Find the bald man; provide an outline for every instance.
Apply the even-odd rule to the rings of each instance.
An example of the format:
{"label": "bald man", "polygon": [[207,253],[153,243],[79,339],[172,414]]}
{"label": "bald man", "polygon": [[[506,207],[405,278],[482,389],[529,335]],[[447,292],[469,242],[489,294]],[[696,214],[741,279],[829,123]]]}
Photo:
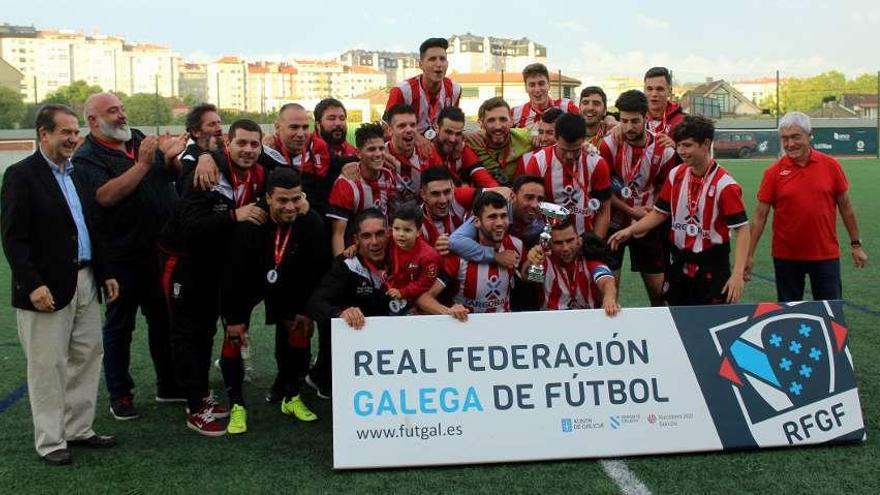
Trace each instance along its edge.
{"label": "bald man", "polygon": [[111,401],[111,412],[117,420],[136,419],[138,415],[133,403],[134,382],[129,372],[130,348],[137,312],[139,307],[148,322],[149,346],[157,377],[156,401],[182,401],[183,395],[174,380],[170,349],[168,316],[161,290],[157,245],[158,234],[175,206],[177,198],[172,182],[176,177],[174,159],[181,144],[179,138],[167,141],[160,151],[158,139],[129,127],[124,106],[114,94],[100,93],[88,97],[85,110],[89,134],[73,156],[74,172],[86,186],[89,200],[94,200],[96,240],[105,249],[108,272],[119,281],[120,297],[108,304],[103,329],[105,378]]}

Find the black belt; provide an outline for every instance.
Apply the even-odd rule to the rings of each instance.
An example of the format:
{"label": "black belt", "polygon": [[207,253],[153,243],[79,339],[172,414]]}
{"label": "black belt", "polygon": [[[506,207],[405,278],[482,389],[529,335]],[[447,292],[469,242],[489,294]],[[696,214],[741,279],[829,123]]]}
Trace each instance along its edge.
{"label": "black belt", "polygon": [[83,260],[81,261],[77,261],[76,265],[77,271],[87,268],[91,266],[91,260]]}

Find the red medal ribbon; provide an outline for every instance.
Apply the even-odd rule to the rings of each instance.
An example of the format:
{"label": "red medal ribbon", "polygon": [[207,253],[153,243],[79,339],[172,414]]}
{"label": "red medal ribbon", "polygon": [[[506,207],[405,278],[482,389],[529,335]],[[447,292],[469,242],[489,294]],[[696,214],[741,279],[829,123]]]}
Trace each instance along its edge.
{"label": "red medal ribbon", "polygon": [[276,229],[274,252],[274,259],[275,269],[278,269],[284,257],[286,248],[292,232],[292,225],[288,225],[286,233],[282,241],[281,236],[281,227],[280,225],[276,227]]}

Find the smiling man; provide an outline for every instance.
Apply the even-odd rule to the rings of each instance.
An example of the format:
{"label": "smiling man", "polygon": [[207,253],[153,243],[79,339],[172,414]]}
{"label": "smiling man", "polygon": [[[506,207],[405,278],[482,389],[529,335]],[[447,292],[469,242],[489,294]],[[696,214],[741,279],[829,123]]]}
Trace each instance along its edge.
{"label": "smiling man", "polygon": [[417,125],[416,129],[419,135],[425,135],[429,139],[433,138],[433,133],[428,133],[429,129],[436,125],[440,110],[448,106],[458,106],[461,95],[461,87],[446,76],[449,63],[447,57],[448,41],[444,38],[429,38],[422,43],[419,50],[421,75],[405,80],[391,90],[386,106],[386,111],[402,103],[409,105],[415,110],[417,117]]}
{"label": "smiling man", "polygon": [[[666,300],[671,306],[734,303],[739,301],[743,292],[745,266],[749,248],[749,229],[740,187],[729,173],[711,158],[711,148],[714,137],[714,126],[709,119],[688,116],[676,128],[673,135],[683,164],[676,167],[669,173],[653,209],[637,222],[611,235],[608,244],[615,250],[632,237],[640,237],[662,224],[667,218],[671,219],[669,233],[671,250],[666,272]],[[731,231],[735,235],[736,245],[733,270],[729,264]]]}
{"label": "smiling man", "polygon": [[420,186],[421,173],[430,167],[443,166],[441,159],[432,146],[428,147],[431,153],[424,153],[421,148],[416,148],[417,124],[416,112],[410,105],[401,104],[391,107],[386,114],[388,124],[391,131],[391,137],[387,145],[387,150],[399,164],[396,174],[397,199],[400,203],[417,199]]}
{"label": "smiling man", "polygon": [[528,102],[513,108],[510,113],[513,121],[513,127],[535,129],[538,125],[544,112],[551,108],[557,108],[563,111],[573,113],[579,113],[578,105],[572,100],[565,98],[554,99],[550,95],[550,75],[546,65],[539,63],[534,63],[526,66],[522,72],[525,90],[529,98]]}
{"label": "smiling man", "polygon": [[509,105],[502,97],[493,97],[483,102],[477,111],[480,125],[480,132],[465,134],[466,142],[476,153],[485,168],[500,185],[508,187],[512,184],[517,168],[523,166],[521,158],[532,149],[532,141],[530,131],[526,129],[512,128],[512,122]]}
{"label": "smiling man", "polygon": [[852,260],[856,268],[864,268],[868,257],[862,245],[854,210],[847,192],[848,182],[838,160],[811,148],[811,123],[808,116],[800,112],[790,112],[780,119],[779,134],[784,156],[766,169],[757,196],[758,202],[754,214],[747,272],[748,277],[754,264],[754,254],[771,207],[774,211],[772,227],[773,236],[771,254],[773,258],[778,300],[782,302],[803,300],[805,285],[805,278],[808,274],[814,300],[841,299],[842,285],[840,271],[840,254],[835,217],[837,208],[850,238]]}

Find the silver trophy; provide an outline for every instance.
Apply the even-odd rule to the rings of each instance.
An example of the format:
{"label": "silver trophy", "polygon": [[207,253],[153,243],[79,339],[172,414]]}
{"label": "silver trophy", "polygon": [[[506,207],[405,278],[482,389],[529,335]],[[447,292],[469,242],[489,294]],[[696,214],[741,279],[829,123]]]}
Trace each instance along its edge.
{"label": "silver trophy", "polygon": [[[540,202],[538,207],[545,220],[545,225],[539,239],[540,244],[545,256],[549,256],[551,244],[551,231],[553,226],[557,225],[569,217],[570,211],[564,207],[548,202]],[[543,265],[531,265],[527,271],[526,278],[529,282],[543,283],[545,279],[545,269]]]}

